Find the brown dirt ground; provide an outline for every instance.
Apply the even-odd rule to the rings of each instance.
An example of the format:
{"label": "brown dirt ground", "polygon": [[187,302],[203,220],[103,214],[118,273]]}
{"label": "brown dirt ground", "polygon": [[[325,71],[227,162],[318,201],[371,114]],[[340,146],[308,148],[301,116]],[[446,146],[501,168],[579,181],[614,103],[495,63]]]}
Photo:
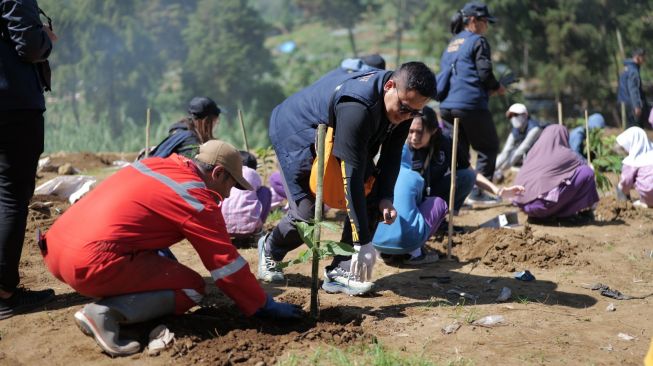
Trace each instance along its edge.
{"label": "brown dirt ground", "polygon": [[[90,300],[73,292],[47,272],[34,241],[36,227],[46,229],[70,205],[57,197],[35,197],[32,202],[51,202],[48,208],[31,209],[20,271],[24,286],[36,289],[49,287],[55,289],[58,298],[45,309],[0,321],[0,365],[135,364],[147,365],[190,364],[223,365],[272,365],[298,355],[299,364],[307,363],[317,350],[333,346],[341,349],[378,342],[393,352],[412,357],[417,355],[436,364],[479,365],[569,364],[574,365],[641,365],[653,333],[652,298],[623,301],[611,299],[585,288],[584,284],[603,283],[630,295],[653,293],[653,225],[650,212],[617,202],[611,197],[603,197],[596,211],[596,220],[581,226],[554,223],[547,226],[530,224],[511,229],[476,229],[479,224],[514,208],[505,206],[482,210],[465,210],[453,221],[473,232],[454,237],[452,252],[455,260],[414,268],[378,263],[375,269],[376,291],[366,297],[320,294],[320,321],[278,322],[242,318],[230,300],[211,285],[210,276],[189,244],[184,241],[172,248],[179,259],[205,276],[209,294],[202,305],[179,317],[167,317],[154,322],[126,328],[126,333],[143,340],[156,324],[165,323],[177,336],[174,346],[157,357],[150,357],[144,352],[131,357],[112,359],[102,353],[91,339],[82,335],[73,322],[73,313]],[[288,267],[286,284],[263,286],[278,299],[308,307],[310,287],[310,264]],[[98,156],[91,154],[61,154],[56,157],[87,173],[108,176],[111,161],[120,156]],[[472,321],[486,315],[502,315],[507,319],[504,326],[489,328],[472,325]],[[512,278],[513,271],[529,269],[538,280],[522,283]],[[512,289],[512,300],[498,304],[496,297],[503,286]],[[446,237],[438,237],[428,244],[445,256]],[[256,249],[241,249],[253,270],[256,263]],[[456,333],[444,335],[440,328],[455,322],[463,325]],[[473,295],[475,300],[464,299],[448,291],[453,289]],[[427,276],[450,276],[451,282],[442,284]],[[618,332],[637,337],[631,341],[619,340]],[[608,303],[615,303],[616,311],[606,312]],[[42,173],[40,183],[55,173]],[[324,233],[323,237],[338,239],[334,233]],[[526,217],[519,213],[520,223],[526,223]],[[328,358],[322,358],[322,364],[332,364]]]}

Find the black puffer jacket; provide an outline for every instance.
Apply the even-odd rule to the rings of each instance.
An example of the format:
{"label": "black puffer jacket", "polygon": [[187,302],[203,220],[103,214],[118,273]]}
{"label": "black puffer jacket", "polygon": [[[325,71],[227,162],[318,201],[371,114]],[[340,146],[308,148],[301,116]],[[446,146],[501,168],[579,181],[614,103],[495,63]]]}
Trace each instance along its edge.
{"label": "black puffer jacket", "polygon": [[39,9],[35,0],[0,0],[0,111],[19,110],[45,110],[45,103],[43,93],[43,87],[36,64],[47,59],[52,49],[52,42],[43,28],[43,25],[39,17]]}

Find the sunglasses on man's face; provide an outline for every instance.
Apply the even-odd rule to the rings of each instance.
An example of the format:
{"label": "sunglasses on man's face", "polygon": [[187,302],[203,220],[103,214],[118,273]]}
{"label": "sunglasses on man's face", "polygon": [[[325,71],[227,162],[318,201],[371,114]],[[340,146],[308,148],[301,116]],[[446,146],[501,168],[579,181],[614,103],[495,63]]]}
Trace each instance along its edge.
{"label": "sunglasses on man's face", "polygon": [[399,104],[399,113],[402,114],[407,114],[411,117],[423,116],[423,114],[421,110],[413,109],[403,102],[401,100],[399,97],[399,93],[398,89],[396,89],[397,93],[397,97]]}

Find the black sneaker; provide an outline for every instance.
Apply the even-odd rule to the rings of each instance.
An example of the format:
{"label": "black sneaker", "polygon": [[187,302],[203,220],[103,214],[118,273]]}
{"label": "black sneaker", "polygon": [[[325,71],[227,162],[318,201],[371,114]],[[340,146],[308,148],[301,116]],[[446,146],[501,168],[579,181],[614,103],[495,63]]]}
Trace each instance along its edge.
{"label": "black sneaker", "polygon": [[15,292],[7,299],[0,299],[0,320],[8,318],[18,314],[24,313],[46,304],[55,298],[54,290],[50,289],[34,291],[23,288],[17,288]]}

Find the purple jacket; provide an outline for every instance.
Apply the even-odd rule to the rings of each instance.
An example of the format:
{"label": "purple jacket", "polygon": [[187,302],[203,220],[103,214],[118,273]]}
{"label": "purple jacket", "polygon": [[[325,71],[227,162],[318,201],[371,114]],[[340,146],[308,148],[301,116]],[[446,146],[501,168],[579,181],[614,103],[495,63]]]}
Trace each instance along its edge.
{"label": "purple jacket", "polygon": [[627,193],[634,187],[640,196],[640,201],[646,204],[650,207],[653,207],[653,165],[649,166],[645,166],[637,168],[623,163],[622,170],[619,184],[621,185],[623,191]]}
{"label": "purple jacket", "polygon": [[263,211],[263,204],[258,200],[257,191],[261,186],[262,182],[261,178],[257,172],[249,167],[243,166],[243,176],[252,186],[254,190],[250,191],[246,190],[240,190],[234,187],[230,190],[230,195],[222,204],[222,212],[226,225],[228,233],[233,234],[250,234],[255,233],[261,230],[263,223],[261,219]]}

